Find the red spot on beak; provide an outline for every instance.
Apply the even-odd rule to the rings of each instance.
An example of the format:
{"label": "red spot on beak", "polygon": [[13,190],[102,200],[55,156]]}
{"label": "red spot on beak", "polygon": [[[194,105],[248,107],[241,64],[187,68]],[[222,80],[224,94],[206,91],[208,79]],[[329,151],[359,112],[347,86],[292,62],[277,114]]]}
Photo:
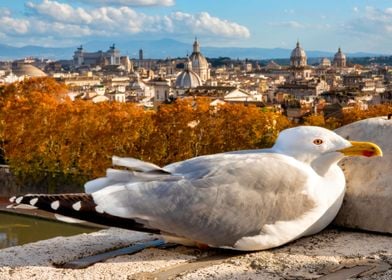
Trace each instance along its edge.
{"label": "red spot on beak", "polygon": [[364,150],[366,151],[363,151],[362,155],[366,157],[372,157],[374,155],[374,151]]}

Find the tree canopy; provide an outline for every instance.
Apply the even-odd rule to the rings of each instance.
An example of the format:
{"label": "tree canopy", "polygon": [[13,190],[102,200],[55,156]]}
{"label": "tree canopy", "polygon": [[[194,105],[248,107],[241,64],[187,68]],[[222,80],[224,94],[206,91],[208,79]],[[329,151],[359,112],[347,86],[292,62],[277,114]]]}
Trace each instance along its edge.
{"label": "tree canopy", "polygon": [[37,173],[43,170],[54,173],[69,174],[82,174],[89,178],[103,175],[110,163],[112,155],[133,157],[163,165],[201,155],[243,149],[262,148],[271,145],[280,130],[291,125],[284,116],[271,112],[264,112],[256,107],[233,104],[226,104],[216,108],[210,107],[208,99],[180,99],[171,104],[163,104],[155,111],[149,111],[130,103],[107,102],[95,104],[89,101],[71,101],[66,96],[66,87],[49,78],[40,78],[9,85],[2,89],[0,117],[1,121],[0,131],[1,145],[7,161],[15,172],[28,173]]}
{"label": "tree canopy", "polygon": [[[145,110],[135,104],[111,102],[95,104],[89,101],[71,101],[67,96],[67,87],[50,78],[38,78],[4,86],[0,90],[0,135],[2,154],[15,173],[39,175],[43,171],[63,175],[79,175],[86,179],[102,176],[111,163],[112,155],[133,157],[163,166],[170,163],[202,155],[242,149],[264,148],[272,146],[279,132],[283,129],[294,125],[286,117],[280,114],[266,111],[256,107],[239,104],[226,104],[211,108],[209,99],[201,98],[178,99],[171,104],[162,104],[155,111]],[[391,112],[391,106],[380,105],[372,107],[365,111],[355,108],[344,112],[343,119],[326,119],[321,115],[306,117],[303,122],[307,125],[317,125],[333,129],[344,124],[372,116],[385,115]]]}

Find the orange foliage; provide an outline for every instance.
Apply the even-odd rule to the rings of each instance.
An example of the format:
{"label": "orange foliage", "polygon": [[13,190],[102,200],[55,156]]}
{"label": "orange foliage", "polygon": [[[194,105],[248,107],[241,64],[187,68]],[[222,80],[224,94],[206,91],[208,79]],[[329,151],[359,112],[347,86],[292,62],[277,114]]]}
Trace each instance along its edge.
{"label": "orange foliage", "polygon": [[326,123],[323,115],[311,115],[304,118],[304,125],[308,125],[317,126],[325,127],[326,125]]}
{"label": "orange foliage", "polygon": [[147,111],[133,104],[113,103],[103,103],[95,104],[85,101],[72,102],[64,96],[65,87],[49,79],[37,79],[38,86],[31,80],[6,87],[1,91],[8,93],[1,96],[0,131],[4,151],[7,161],[16,172],[35,174],[45,171],[55,174],[72,175],[82,175],[90,178],[102,175],[110,164],[112,155],[129,156],[163,165],[196,156],[233,150],[259,148],[271,146],[280,130],[289,126],[289,121],[284,116],[271,112],[264,112],[259,108],[234,104],[226,104],[217,108],[210,108],[208,99],[181,99],[172,104],[162,105],[155,111]]}
{"label": "orange foliage", "polygon": [[[89,178],[101,176],[110,165],[112,155],[133,157],[163,165],[201,155],[235,150],[271,147],[279,131],[292,125],[284,116],[255,107],[236,104],[226,104],[213,108],[209,106],[210,99],[181,99],[171,104],[163,104],[155,111],[147,111],[133,104],[113,103],[102,103],[96,104],[86,101],[70,101],[66,96],[67,88],[49,78],[39,78],[9,85],[0,89],[0,132],[1,146],[8,162],[15,171],[24,174],[39,174],[43,171],[53,174],[72,175],[81,175]],[[357,108],[344,112],[344,120],[326,119],[321,115],[305,117],[305,124],[322,126],[333,129],[343,124],[370,117],[384,115],[392,112],[392,105],[377,105],[363,112]]]}
{"label": "orange foliage", "polygon": [[323,115],[311,115],[304,118],[304,125],[312,125],[325,127],[329,129],[333,130],[339,127],[350,123],[364,119],[381,116],[385,116],[392,113],[392,104],[382,104],[380,105],[372,105],[366,110],[361,109],[358,107],[354,107],[343,111],[343,119],[337,119],[332,117],[325,119]]}
{"label": "orange foliage", "polygon": [[0,90],[0,105],[6,105],[3,103],[12,98],[28,98],[37,93],[45,95],[49,95],[57,98],[62,99],[66,98],[67,88],[65,84],[57,83],[54,79],[47,77],[41,77],[35,78],[27,79],[21,82],[14,83],[4,86]]}
{"label": "orange foliage", "polygon": [[208,99],[200,98],[196,100],[188,99],[177,100],[174,104],[160,106],[155,116],[156,133],[152,136],[155,147],[154,152],[147,159],[162,165],[196,156],[242,149],[246,149],[261,148],[271,146],[280,130],[290,125],[286,117],[270,112],[263,112],[258,108],[251,106],[247,107],[243,105],[233,104],[226,104],[222,105],[217,108],[210,108]]}
{"label": "orange foliage", "polygon": [[384,104],[380,105],[375,105],[371,106],[366,110],[361,110],[360,108],[356,107],[353,108],[349,110],[343,112],[343,116],[342,125],[345,125],[359,120],[380,116],[385,116],[392,113],[392,104]]}
{"label": "orange foliage", "polygon": [[137,154],[144,131],[151,127],[152,121],[141,108],[128,104],[108,103],[96,104],[80,101],[73,103],[69,101],[53,103],[48,97],[29,108],[27,101],[13,102],[13,106],[5,113],[4,142],[5,154],[10,165],[22,172],[35,172],[41,170],[66,174],[80,174],[94,177],[100,175],[110,163],[111,156],[115,154],[123,156],[129,154]]}

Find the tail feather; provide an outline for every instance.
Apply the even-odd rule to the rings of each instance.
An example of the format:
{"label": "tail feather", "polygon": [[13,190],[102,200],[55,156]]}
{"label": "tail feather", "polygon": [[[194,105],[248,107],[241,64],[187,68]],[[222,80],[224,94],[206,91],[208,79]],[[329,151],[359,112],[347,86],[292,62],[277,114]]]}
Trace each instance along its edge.
{"label": "tail feather", "polygon": [[90,194],[82,193],[76,193],[72,194],[28,194],[23,196],[13,197],[9,200],[14,208],[18,208],[18,206],[27,205],[30,207],[35,207],[42,210],[60,215],[101,225],[116,227],[133,230],[151,233],[155,233],[160,234],[159,230],[146,227],[147,226],[133,219],[119,217],[107,214],[94,201]]}

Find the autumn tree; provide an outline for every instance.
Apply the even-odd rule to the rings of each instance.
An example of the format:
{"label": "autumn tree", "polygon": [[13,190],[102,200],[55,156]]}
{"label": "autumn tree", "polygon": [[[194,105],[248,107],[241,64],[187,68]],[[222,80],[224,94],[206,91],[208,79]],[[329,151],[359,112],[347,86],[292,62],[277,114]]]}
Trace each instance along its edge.
{"label": "autumn tree", "polygon": [[[7,128],[15,127],[16,135],[22,131],[28,130],[28,126],[23,122],[24,118],[35,118],[38,114],[32,114],[37,110],[48,110],[49,108],[53,109],[53,104],[67,99],[66,95],[67,89],[65,85],[57,83],[56,81],[50,78],[34,78],[5,86],[1,89],[0,102],[0,137],[3,142],[2,148],[4,149],[4,142],[12,139],[15,135],[7,135]],[[41,124],[41,120],[45,125],[45,121],[51,116],[49,111],[44,114],[44,119],[33,119]],[[39,108],[37,108],[37,104],[40,104]]]}
{"label": "autumn tree", "polygon": [[209,99],[180,99],[172,104],[163,104],[155,111],[147,111],[133,104],[111,102],[95,104],[88,101],[72,101],[67,98],[65,86],[50,79],[36,79],[10,85],[2,89],[0,117],[1,125],[0,132],[6,159],[14,171],[19,174],[28,174],[30,178],[44,174],[59,177],[79,176],[85,180],[104,175],[106,168],[110,166],[112,155],[134,157],[161,165],[202,155],[242,149],[264,148],[272,145],[279,131],[290,126],[290,122],[282,115],[252,106],[245,106],[241,104],[226,104],[211,108]]}
{"label": "autumn tree", "polygon": [[224,104],[214,108],[210,106],[210,99],[199,98],[197,99],[186,99],[178,100],[174,103],[160,106],[155,116],[156,126],[156,131],[153,136],[156,149],[154,155],[159,155],[160,159],[155,159],[161,164],[165,164],[184,159],[196,156],[242,149],[246,149],[261,148],[272,145],[279,131],[291,125],[286,117],[280,115],[272,112],[265,112],[261,109],[254,106],[245,106],[242,104]]}
{"label": "autumn tree", "polygon": [[364,110],[357,106],[354,107],[350,109],[343,111],[343,115],[342,124],[344,125],[357,121],[368,118],[381,116],[385,116],[392,113],[392,105],[390,104],[380,104],[378,105],[371,105],[367,108],[369,109]]}
{"label": "autumn tree", "polygon": [[357,121],[364,119],[381,116],[385,116],[392,113],[392,104],[379,104],[377,105],[371,105],[366,109],[361,108],[358,106],[347,108],[343,110],[343,118],[338,118],[332,117],[326,118],[321,114],[315,115],[311,115],[304,117],[303,125],[308,125],[321,126],[333,130],[344,125]]}

